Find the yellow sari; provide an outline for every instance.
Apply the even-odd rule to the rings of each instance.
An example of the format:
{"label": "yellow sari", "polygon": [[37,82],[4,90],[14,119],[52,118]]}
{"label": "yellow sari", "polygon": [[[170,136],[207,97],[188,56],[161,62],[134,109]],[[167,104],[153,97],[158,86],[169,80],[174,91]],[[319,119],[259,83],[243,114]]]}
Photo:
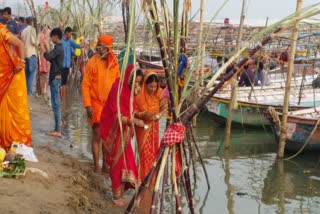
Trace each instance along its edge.
{"label": "yellow sari", "polygon": [[27,95],[25,74],[24,69],[16,74],[13,74],[13,70],[19,59],[12,47],[8,42],[11,34],[4,25],[0,24],[0,146],[8,150],[11,146],[12,142],[15,141],[27,145],[31,145],[31,134],[30,117],[28,107],[28,102]]}

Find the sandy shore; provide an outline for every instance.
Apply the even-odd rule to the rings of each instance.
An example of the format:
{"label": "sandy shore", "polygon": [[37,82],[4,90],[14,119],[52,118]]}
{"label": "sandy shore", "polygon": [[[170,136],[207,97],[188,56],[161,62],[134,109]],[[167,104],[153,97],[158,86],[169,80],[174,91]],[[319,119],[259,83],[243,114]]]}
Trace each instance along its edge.
{"label": "sandy shore", "polygon": [[124,209],[113,206],[111,199],[111,194],[108,190],[110,183],[107,178],[108,175],[97,175],[92,172],[92,166],[91,161],[79,160],[75,154],[71,152],[70,144],[67,140],[61,139],[56,139],[45,135],[45,133],[51,130],[53,126],[53,115],[47,110],[49,109],[45,102],[35,98],[30,98],[29,104],[32,109],[31,111],[33,134],[33,147],[39,162],[35,163],[27,162],[27,167],[37,168],[48,174],[48,178],[38,173],[28,171],[25,176],[15,179],[10,179],[0,178],[0,198],[0,213],[25,213],[23,214],[51,213],[123,213]]}

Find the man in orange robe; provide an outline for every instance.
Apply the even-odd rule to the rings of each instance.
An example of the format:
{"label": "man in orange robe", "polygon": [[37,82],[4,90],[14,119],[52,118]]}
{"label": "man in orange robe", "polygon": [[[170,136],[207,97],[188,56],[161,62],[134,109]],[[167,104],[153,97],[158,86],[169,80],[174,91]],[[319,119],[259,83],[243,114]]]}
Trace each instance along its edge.
{"label": "man in orange robe", "polygon": [[[14,141],[27,145],[31,145],[31,135],[30,116],[28,106],[27,92],[26,81],[24,71],[25,64],[24,59],[24,47],[22,43],[18,38],[8,31],[5,25],[0,23],[0,146],[8,150],[10,149],[11,145]],[[14,50],[14,49],[18,49],[19,57]]]}
{"label": "man in orange robe", "polygon": [[[101,173],[101,170],[99,166],[99,153],[101,145],[101,141],[99,133],[99,126],[101,113],[105,103],[107,99],[112,86],[114,82],[120,75],[120,71],[117,59],[115,55],[112,51],[112,47],[113,37],[106,35],[99,37],[98,42],[96,48],[96,54],[92,56],[86,65],[82,85],[82,92],[84,107],[86,108],[87,114],[91,124],[93,133],[92,136],[92,150],[94,162],[95,172],[97,173]],[[103,165],[105,162],[103,160]]]}

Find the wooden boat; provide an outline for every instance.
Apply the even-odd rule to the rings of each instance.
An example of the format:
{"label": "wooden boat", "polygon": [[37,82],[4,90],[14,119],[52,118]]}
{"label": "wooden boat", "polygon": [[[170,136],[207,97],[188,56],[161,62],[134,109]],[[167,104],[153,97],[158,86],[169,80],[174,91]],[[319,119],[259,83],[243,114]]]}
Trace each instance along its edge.
{"label": "wooden boat", "polygon": [[[140,58],[138,58],[137,61],[139,63],[139,67],[144,70],[153,70],[159,72],[157,73],[162,73],[164,74],[163,66],[161,61],[159,62],[151,62],[144,60]],[[205,66],[204,69],[204,73],[205,73],[209,72],[210,68],[209,66]],[[192,72],[194,73],[199,72],[200,68],[196,69],[195,68]]]}
{"label": "wooden boat", "polygon": [[[232,122],[244,126],[253,126],[257,127],[270,126],[270,124],[267,118],[265,118],[264,114],[268,107],[270,106],[274,108],[279,111],[283,110],[282,109],[284,93],[284,89],[270,88],[264,91],[260,91],[254,92],[249,98],[248,94],[240,91],[237,95],[237,100],[238,108],[233,111],[233,115]],[[289,110],[291,111],[309,108],[315,105],[316,106],[320,105],[320,89],[311,89],[313,88],[304,89],[302,94],[299,93],[299,87],[295,88],[293,87],[290,94],[290,105]],[[228,93],[223,93],[219,92],[207,102],[206,107],[209,112],[213,113],[214,118],[220,123],[225,123],[228,117],[228,112],[230,101],[231,100],[225,96],[230,96],[230,92]]]}
{"label": "wooden boat", "polygon": [[[292,151],[297,151],[303,147],[307,150],[320,150],[320,107],[316,107],[314,108],[310,108],[301,110],[293,111],[288,114],[287,121],[288,122],[286,132],[286,142],[285,149]],[[280,131],[279,122],[282,118],[282,114],[273,110],[269,109],[266,115],[270,122],[271,126],[274,131],[277,142],[280,136]]]}
{"label": "wooden boat", "polygon": [[163,70],[162,62],[161,61],[155,62],[150,62],[140,58],[137,58],[137,62],[139,63],[140,68],[147,69],[156,69],[161,70],[161,69]]}

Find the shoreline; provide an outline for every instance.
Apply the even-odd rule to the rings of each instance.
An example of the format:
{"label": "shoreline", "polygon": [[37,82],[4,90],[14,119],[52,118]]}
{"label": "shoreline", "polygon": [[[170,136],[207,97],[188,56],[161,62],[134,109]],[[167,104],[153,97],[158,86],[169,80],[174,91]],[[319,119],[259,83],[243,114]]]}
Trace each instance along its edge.
{"label": "shoreline", "polygon": [[93,173],[92,161],[88,159],[83,159],[69,146],[73,143],[63,138],[59,139],[45,135],[45,133],[50,131],[53,126],[53,120],[52,113],[49,113],[49,106],[39,98],[34,97],[29,97],[29,103],[32,126],[32,146],[39,162],[35,163],[26,161],[27,168],[35,168],[45,173],[49,177],[44,177],[43,173],[27,171],[25,175],[15,179],[1,178],[0,194],[1,194],[0,206],[1,213],[21,213],[21,209],[25,214],[44,213],[123,213],[126,207],[118,207],[114,206],[111,200],[112,193],[109,190],[110,182],[107,174],[99,175]]}

